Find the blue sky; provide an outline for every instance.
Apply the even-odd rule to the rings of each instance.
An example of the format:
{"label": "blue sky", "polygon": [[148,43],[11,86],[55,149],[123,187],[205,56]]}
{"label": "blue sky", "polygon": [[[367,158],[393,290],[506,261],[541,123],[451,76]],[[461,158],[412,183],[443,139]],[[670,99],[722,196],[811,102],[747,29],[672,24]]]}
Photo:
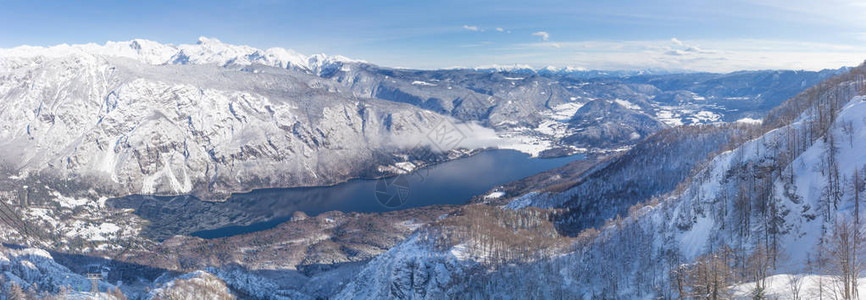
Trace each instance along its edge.
{"label": "blue sky", "polygon": [[283,47],[307,54],[319,53],[338,54],[386,66],[421,68],[515,64],[569,66],[593,69],[663,69],[725,72],[742,69],[821,69],[860,64],[866,57],[866,6],[863,1],[845,0],[804,1],[754,0],[700,1],[691,0],[641,1],[437,1],[191,1],[0,1],[0,47],[7,48],[23,45],[51,45],[128,40],[142,38],[173,44],[192,43],[200,36],[214,37],[231,44],[244,44],[260,48]]}

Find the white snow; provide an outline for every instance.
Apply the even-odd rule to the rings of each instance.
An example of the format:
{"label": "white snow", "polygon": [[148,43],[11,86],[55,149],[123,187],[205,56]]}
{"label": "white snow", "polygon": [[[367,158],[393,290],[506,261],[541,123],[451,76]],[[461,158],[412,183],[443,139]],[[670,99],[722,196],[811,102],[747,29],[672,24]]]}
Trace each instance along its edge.
{"label": "white snow", "polygon": [[[778,274],[766,278],[765,283],[766,284],[764,292],[768,299],[795,299],[794,288],[798,289],[798,299],[817,299],[822,296],[826,299],[841,299],[842,292],[841,288],[841,284],[836,277],[832,276],[811,274]],[[740,284],[732,287],[734,297],[738,299],[750,299],[756,286],[754,282]],[[866,295],[866,277],[862,277],[857,279],[857,291],[859,295]]]}
{"label": "white snow", "polygon": [[542,152],[551,148],[553,143],[549,140],[531,136],[516,135],[514,136],[506,136],[503,143],[497,147],[501,149],[509,149],[518,151],[529,154],[533,157],[537,157]]}
{"label": "white snow", "polygon": [[693,123],[697,123],[716,122],[720,120],[721,119],[721,115],[708,111],[699,111],[699,112],[688,118],[691,119]]}
{"label": "white snow", "polygon": [[530,71],[534,72],[536,70],[529,65],[523,64],[501,65],[494,64],[490,65],[480,66],[473,68],[474,70],[485,71],[493,71],[497,72],[510,71],[510,72],[517,71]]}
{"label": "white snow", "polygon": [[673,126],[678,126],[683,125],[683,124],[682,120],[678,117],[680,116],[669,110],[663,110],[656,113],[657,117],[664,123]]}
{"label": "white snow", "polygon": [[[578,110],[583,107],[584,103],[565,103],[557,105],[550,110],[542,113],[541,116],[544,118],[533,131],[545,135],[558,139],[566,136],[570,133],[567,121],[571,119]],[[536,147],[519,147],[525,149],[535,148]],[[533,152],[541,152],[537,150],[529,150]],[[550,144],[548,141],[543,144]],[[532,138],[527,138],[531,140]]]}
{"label": "white snow", "polygon": [[[40,290],[57,290],[61,288],[70,288],[64,299],[94,299],[90,294],[90,282],[83,275],[73,272],[63,265],[57,263],[47,251],[36,248],[23,248],[21,249],[6,249],[0,250],[0,270],[4,271],[0,276],[23,287],[28,287],[38,282]],[[103,292],[116,287],[100,280],[98,289]],[[117,299],[112,296],[101,292],[96,298],[101,299]]]}
{"label": "white snow", "polygon": [[89,199],[83,198],[78,199],[71,197],[67,197],[63,195],[56,191],[51,191],[51,195],[54,197],[61,207],[69,208],[73,208],[86,205],[91,202]]}
{"label": "white snow", "polygon": [[742,118],[736,121],[737,123],[752,124],[761,124],[762,122],[762,120],[760,119],[746,118]]}
{"label": "white snow", "polygon": [[112,223],[103,223],[97,224],[81,221],[75,221],[72,225],[70,229],[65,235],[70,238],[77,237],[81,237],[90,241],[106,241],[117,237],[121,229],[120,227]]}
{"label": "white snow", "polygon": [[484,196],[484,199],[495,199],[503,197],[505,194],[504,192],[500,191],[494,191],[496,192],[492,192]]}
{"label": "white snow", "polygon": [[430,83],[423,81],[414,81],[410,84],[414,85],[429,86],[437,86],[437,84]]}
{"label": "white snow", "polygon": [[457,259],[462,261],[469,260],[471,257],[468,251],[467,250],[467,246],[465,243],[461,243],[452,247],[449,252],[450,252],[450,254],[457,258]]}
{"label": "white snow", "polygon": [[414,171],[417,167],[414,163],[410,162],[398,162],[394,164],[397,168],[405,172],[406,173],[410,173]]}
{"label": "white snow", "polygon": [[549,116],[551,116],[554,120],[561,121],[566,121],[570,119],[580,108],[584,106],[584,103],[564,103],[553,107],[552,112]]}
{"label": "white snow", "polygon": [[233,45],[224,43],[214,38],[199,37],[197,44],[170,45],[142,39],[117,42],[108,42],[102,45],[92,43],[88,44],[69,45],[65,44],[49,47],[22,46],[10,49],[0,49],[0,57],[11,58],[25,58],[42,57],[55,58],[76,55],[87,54],[127,58],[153,65],[174,64],[216,64],[221,66],[232,64],[249,65],[255,63],[284,68],[292,67],[317,73],[321,70],[344,63],[365,63],[365,61],[350,59],[339,55],[331,57],[321,54],[305,56],[290,49],[274,48],[263,50],[243,45]]}
{"label": "white snow", "polygon": [[634,110],[638,110],[642,109],[637,105],[626,100],[620,99],[615,99],[614,101],[618,104],[628,109]]}
{"label": "white snow", "polygon": [[[173,296],[206,299],[226,299],[232,294],[223,280],[212,274],[203,270],[199,270],[176,277],[166,283],[158,288],[150,291],[147,298],[154,299],[173,298]],[[177,284],[181,280],[186,284]]]}
{"label": "white snow", "polygon": [[[704,173],[695,177],[705,179],[684,191],[682,195],[690,195],[677,209],[677,214],[689,215],[690,205],[709,205],[707,201],[720,197],[721,190],[726,188],[722,183],[727,171],[738,161],[759,160],[769,151],[768,146],[777,136],[787,134],[784,127],[769,132],[761,137],[746,143],[734,151],[725,152],[715,157]],[[866,148],[866,122],[862,121],[866,113],[866,102],[863,102],[864,97],[855,97],[843,108],[831,130],[837,139],[839,170],[840,174],[852,174],[855,168],[862,168],[866,158],[866,152],[861,150]],[[819,209],[821,194],[827,181],[820,165],[824,159],[826,147],[821,138],[791,163],[783,173],[795,173],[795,193],[803,203],[797,204],[791,201],[781,201],[791,212],[801,212],[808,207],[815,210]],[[794,225],[794,232],[783,235],[781,243],[790,262],[796,265],[805,263],[807,255],[815,250],[813,246],[805,247],[801,245],[816,245],[821,235],[821,219],[807,219],[798,214],[791,213],[785,217],[785,223]],[[694,222],[690,229],[680,234],[680,244],[686,257],[693,258],[703,252],[710,235],[718,226],[711,215],[694,215]],[[778,181],[774,184],[777,195],[785,195],[784,184]],[[850,123],[854,127],[850,136],[843,131],[841,124]],[[807,123],[801,118],[789,127],[802,128]],[[851,207],[840,206],[837,214],[850,214]],[[677,218],[671,218],[669,227],[676,227]]]}

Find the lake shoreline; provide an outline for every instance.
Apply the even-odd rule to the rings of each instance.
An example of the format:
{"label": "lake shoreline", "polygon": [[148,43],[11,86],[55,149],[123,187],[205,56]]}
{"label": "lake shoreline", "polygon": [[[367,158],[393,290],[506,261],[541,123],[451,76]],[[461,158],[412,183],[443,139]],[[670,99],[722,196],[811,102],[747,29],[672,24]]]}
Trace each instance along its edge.
{"label": "lake shoreline", "polygon": [[[111,206],[135,209],[135,214],[150,222],[144,231],[151,231],[153,237],[159,240],[175,235],[188,235],[206,238],[216,238],[248,233],[269,229],[291,219],[292,214],[299,211],[312,217],[329,211],[368,213],[394,211],[438,204],[461,205],[469,202],[472,198],[494,187],[565,165],[572,161],[587,158],[584,154],[555,158],[538,158],[515,150],[491,149],[466,157],[448,161],[416,170],[410,173],[373,179],[353,179],[337,185],[303,187],[258,189],[248,193],[233,194],[228,200],[220,202],[202,201],[191,195],[165,197],[141,195],[134,195],[110,200]],[[404,176],[407,201],[392,208],[387,206],[377,196],[377,184],[381,179],[394,178]],[[396,191],[390,190],[391,195],[395,195]]]}

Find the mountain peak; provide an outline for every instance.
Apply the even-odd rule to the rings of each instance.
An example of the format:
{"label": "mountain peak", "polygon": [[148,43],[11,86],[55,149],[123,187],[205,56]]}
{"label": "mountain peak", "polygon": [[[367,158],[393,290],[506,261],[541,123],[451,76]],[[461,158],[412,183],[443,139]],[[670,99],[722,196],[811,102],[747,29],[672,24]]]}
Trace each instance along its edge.
{"label": "mountain peak", "polygon": [[343,63],[364,63],[365,61],[352,59],[342,56],[328,56],[324,54],[317,54],[310,56],[305,56],[290,49],[280,48],[271,48],[264,50],[244,45],[236,45],[225,43],[216,38],[200,36],[194,44],[183,44],[177,45],[165,44],[145,39],[137,39],[117,42],[109,41],[102,45],[93,43],[72,45],[65,44],[47,47],[39,47],[25,46],[9,49],[0,49],[0,57],[32,57],[36,56],[51,57],[63,57],[73,55],[91,55],[107,57],[121,57],[136,60],[146,64],[158,65],[167,64],[215,64],[221,66],[259,64],[282,68],[291,68],[309,72],[316,72]]}
{"label": "mountain peak", "polygon": [[197,41],[198,46],[199,45],[206,44],[222,44],[222,43],[219,39],[213,38],[209,38],[204,36],[200,36]]}

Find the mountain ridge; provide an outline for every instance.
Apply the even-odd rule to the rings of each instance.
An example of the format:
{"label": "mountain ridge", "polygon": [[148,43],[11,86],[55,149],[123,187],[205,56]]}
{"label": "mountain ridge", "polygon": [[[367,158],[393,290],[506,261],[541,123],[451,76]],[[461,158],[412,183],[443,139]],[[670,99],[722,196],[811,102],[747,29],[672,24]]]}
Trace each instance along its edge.
{"label": "mountain ridge", "polygon": [[[108,41],[103,44],[94,43],[76,44],[61,44],[50,46],[36,46],[24,45],[11,48],[0,48],[0,57],[25,57],[42,56],[53,57],[67,55],[77,52],[85,52],[93,54],[131,58],[145,63],[157,65],[166,64],[206,64],[213,63],[223,66],[230,64],[246,65],[254,63],[284,68],[294,68],[314,72],[339,63],[355,63],[372,64],[364,60],[350,58],[340,55],[327,55],[323,53],[304,55],[290,48],[272,47],[266,49],[242,45],[236,45],[223,42],[217,38],[200,36],[194,44],[179,44],[163,43],[143,38],[137,38],[126,41]],[[620,78],[657,75],[686,74],[726,74],[718,73],[677,70],[644,69],[598,70],[572,66],[535,66],[515,63],[502,65],[495,64],[470,67],[447,67],[431,69],[417,69],[381,66],[379,67],[401,70],[437,71],[442,70],[470,70],[497,73],[571,75],[577,78],[603,78],[607,77]],[[764,71],[773,71],[772,70],[734,71],[729,73]],[[851,67],[843,67],[835,70],[846,70]]]}
{"label": "mountain ridge", "polygon": [[[747,132],[714,152],[705,163],[701,163],[706,152],[696,155],[693,171],[672,190],[661,195],[646,195],[623,214],[607,211],[604,224],[586,228],[572,237],[560,236],[550,230],[557,217],[529,217],[534,208],[518,197],[509,204],[484,208],[477,205],[464,206],[464,210],[494,210],[485,214],[494,220],[458,223],[451,217],[428,225],[406,241],[373,260],[338,294],[338,298],[350,298],[359,293],[367,297],[434,298],[468,294],[470,298],[496,297],[511,298],[560,298],[704,297],[712,292],[722,297],[745,297],[731,287],[738,282],[749,282],[748,293],[762,294],[766,287],[763,279],[774,274],[832,274],[828,278],[836,284],[850,284],[851,271],[845,271],[851,252],[842,252],[851,240],[840,236],[857,216],[858,198],[864,185],[853,178],[866,178],[866,159],[862,150],[866,127],[863,118],[866,113],[865,65],[826,81],[797,95],[778,108],[769,123],[756,131]],[[540,230],[555,241],[570,243],[573,247],[550,255],[532,255],[554,247],[508,247],[509,241],[517,237],[479,233],[493,231],[501,227],[516,233],[522,230]],[[548,213],[555,216],[570,208],[569,202],[539,202],[536,206],[550,206]],[[626,198],[615,193],[593,205],[606,206]],[[624,154],[606,165],[628,163],[634,159]],[[629,180],[646,181],[646,176],[626,172]],[[807,292],[842,294],[841,290],[821,286],[827,290]],[[654,170],[665,170],[666,164],[650,166]],[[498,262],[489,258],[503,255],[507,258]],[[656,154],[644,152],[634,155],[651,157]],[[629,187],[619,187],[627,193]]]}
{"label": "mountain ridge", "polygon": [[[411,163],[417,167],[435,161],[404,161],[401,155],[416,144],[435,147],[423,136],[437,126],[468,126],[472,132],[458,152],[492,147],[511,148],[537,155],[558,155],[626,148],[659,129],[675,125],[732,122],[742,118],[760,118],[772,103],[834,72],[749,72],[730,75],[647,75],[643,77],[589,79],[557,74],[493,72],[469,70],[408,70],[385,68],[339,56],[305,56],[278,47],[266,50],[227,44],[215,39],[202,38],[195,44],[174,46],[141,39],[124,42],[43,47],[20,47],[0,51],[0,112],[0,132],[7,177],[22,178],[47,170],[71,176],[72,186],[93,187],[107,194],[195,194],[219,198],[227,193],[258,188],[327,185],[353,178],[382,176],[392,163]],[[335,165],[318,162],[325,152],[353,162]],[[259,169],[270,163],[281,164],[287,173]],[[762,78],[763,86],[746,88],[752,78]],[[800,85],[779,85],[780,80],[798,80]],[[460,157],[458,153],[441,153],[442,157]],[[688,76],[698,76],[699,81],[687,81]],[[103,173],[91,180],[88,173]]]}

